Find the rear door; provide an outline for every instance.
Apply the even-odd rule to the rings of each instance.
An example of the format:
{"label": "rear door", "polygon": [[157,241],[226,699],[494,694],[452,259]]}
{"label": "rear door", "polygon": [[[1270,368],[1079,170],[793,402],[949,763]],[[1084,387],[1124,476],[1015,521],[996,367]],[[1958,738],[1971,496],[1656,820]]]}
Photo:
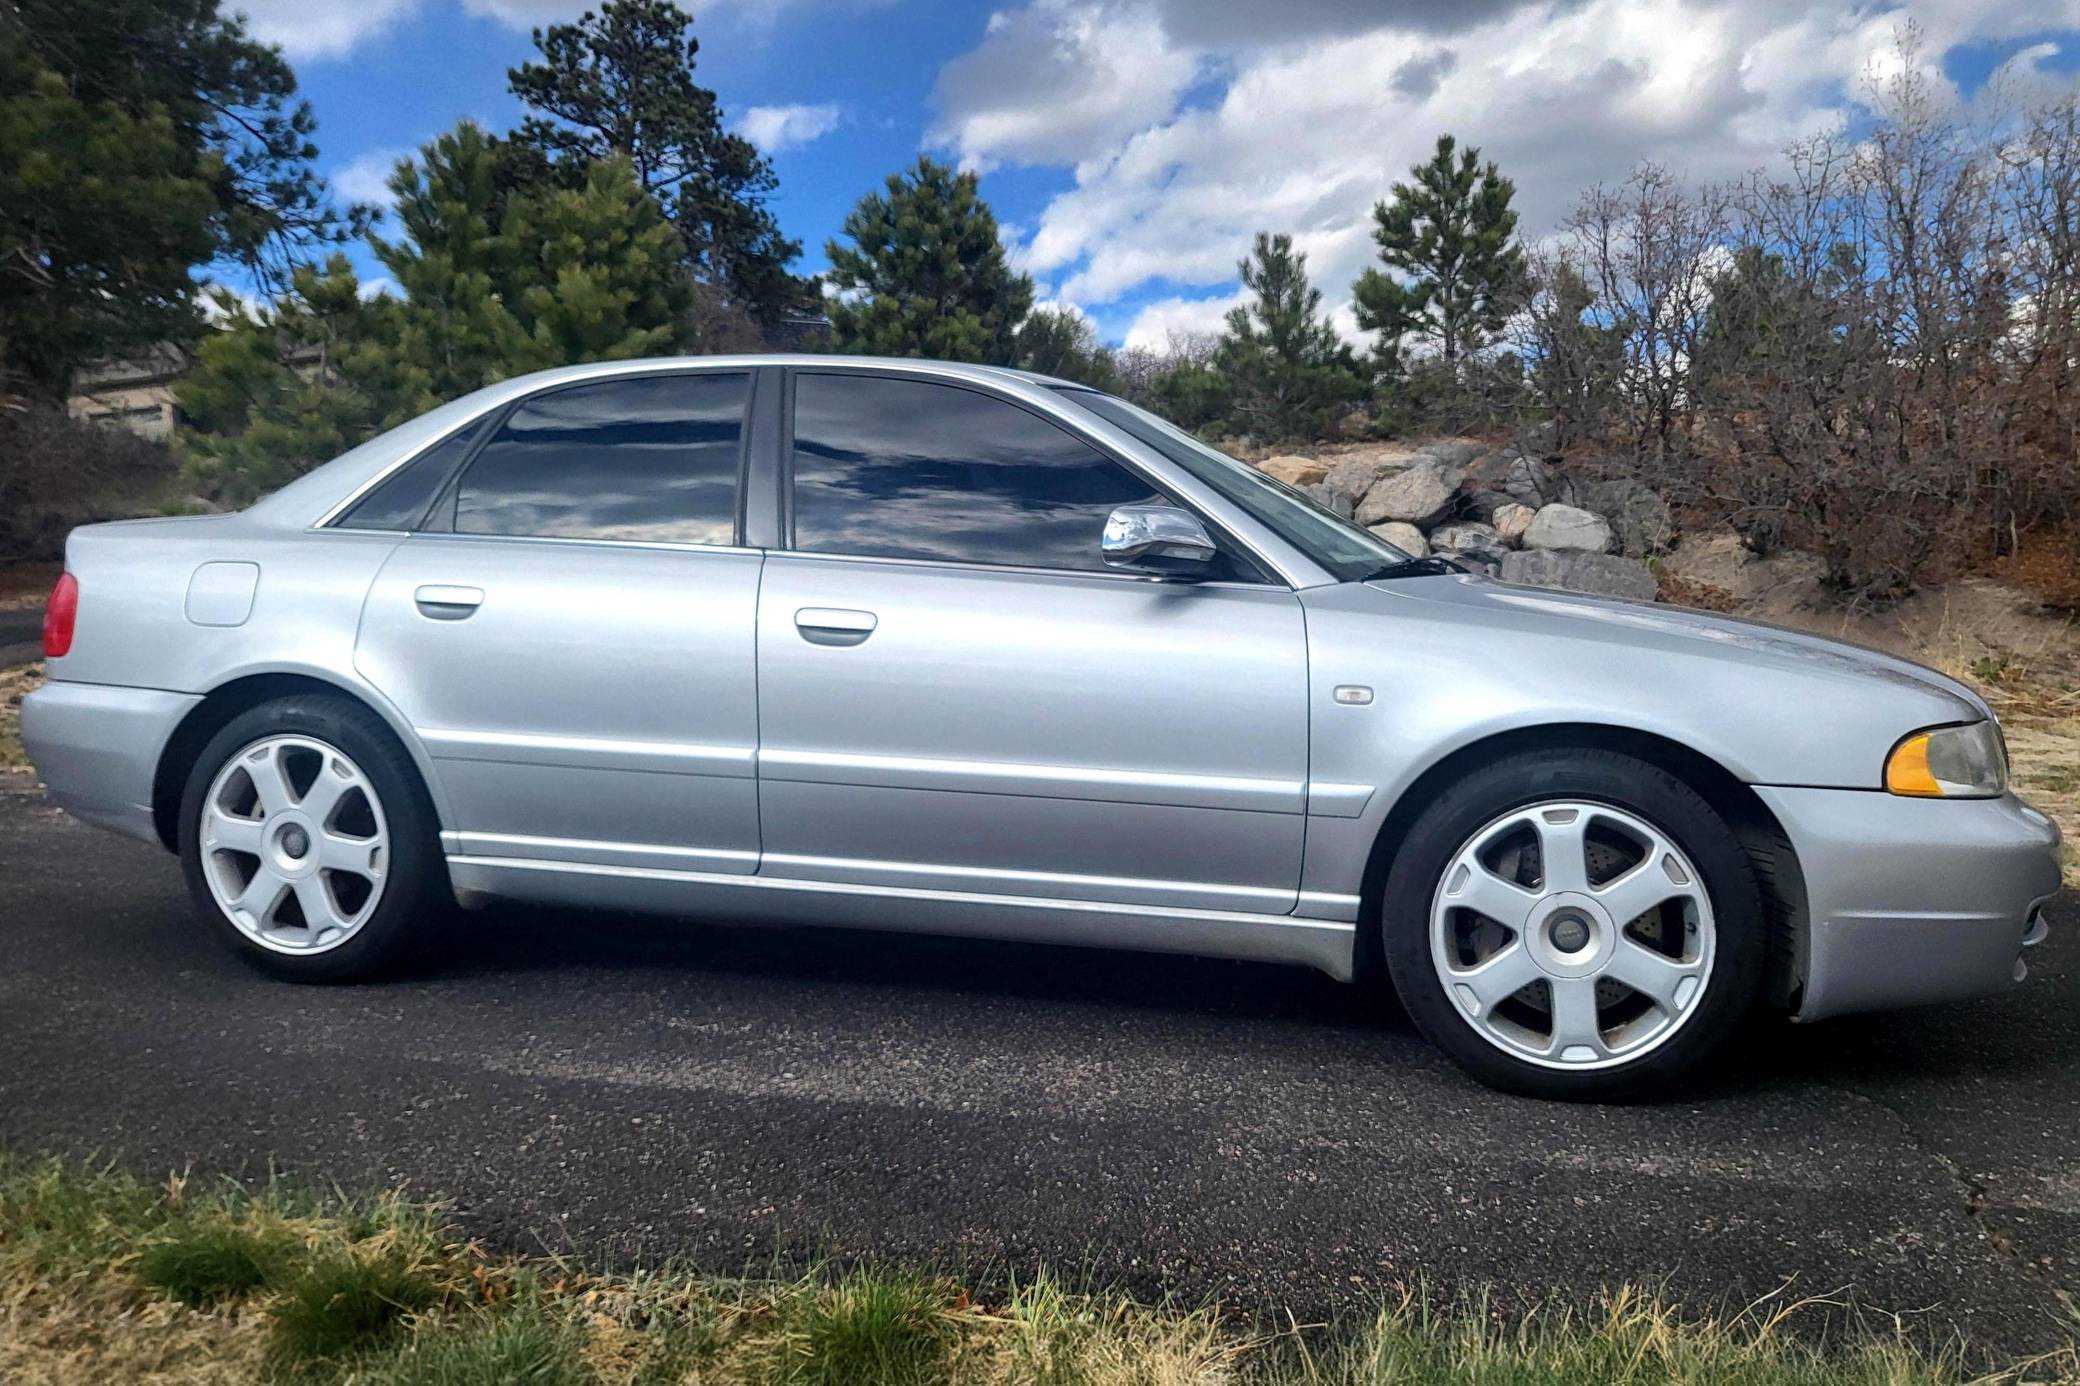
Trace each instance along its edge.
{"label": "rear door", "polygon": [[[456,822],[448,850],[478,857],[730,873],[755,872],[758,860],[754,627],[762,553],[740,546],[746,424],[756,372],[724,371],[621,376],[564,386],[525,399],[495,424],[441,489],[380,573],[368,597],[356,650],[356,667],[405,713],[433,758]],[[403,475],[389,489],[414,490]]]}
{"label": "rear door", "polygon": [[1147,479],[1033,408],[975,387],[894,375],[801,369],[791,381],[791,550],[768,557],[760,606],[761,821],[766,875],[1005,895],[1276,913],[1293,909],[1300,871],[1307,749],[1306,660],[1302,615],[1294,594],[1236,556],[1220,581],[1171,582],[1106,567],[1099,553],[1102,529],[1113,506],[1161,499]]}

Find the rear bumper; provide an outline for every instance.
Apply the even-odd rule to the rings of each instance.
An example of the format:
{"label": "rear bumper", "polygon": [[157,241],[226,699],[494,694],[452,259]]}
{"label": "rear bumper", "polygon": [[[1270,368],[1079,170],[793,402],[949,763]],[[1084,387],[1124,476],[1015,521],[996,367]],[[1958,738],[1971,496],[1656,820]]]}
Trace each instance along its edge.
{"label": "rear bumper", "polygon": [[1960,999],[2002,992],[2024,978],[2023,949],[2042,937],[2041,905],[2059,890],[2059,830],[2049,819],[2015,798],[1947,802],[1904,798],[1876,791],[1756,787],[1796,849],[1805,884],[1807,909],[1798,1018],[1805,1021],[1846,1013]]}
{"label": "rear bumper", "polygon": [[21,736],[31,762],[54,802],[82,820],[148,841],[159,841],[151,809],[154,780],[162,751],[185,714],[202,700],[197,696],[156,690],[54,680],[31,693],[22,701]]}

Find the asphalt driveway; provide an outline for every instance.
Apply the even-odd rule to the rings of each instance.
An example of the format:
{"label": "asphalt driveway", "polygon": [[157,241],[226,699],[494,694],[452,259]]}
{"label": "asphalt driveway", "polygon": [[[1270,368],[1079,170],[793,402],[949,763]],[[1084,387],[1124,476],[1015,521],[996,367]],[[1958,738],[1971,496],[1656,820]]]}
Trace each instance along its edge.
{"label": "asphalt driveway", "polygon": [[399,1182],[452,1200],[471,1229],[522,1250],[545,1246],[612,1258],[678,1256],[722,1272],[823,1251],[915,1259],[983,1278],[1043,1262],[1130,1287],[1318,1316],[1414,1276],[1537,1292],[1623,1278],[1663,1281],[1690,1303],[1739,1302],[1783,1285],[1923,1314],[1996,1347],[2026,1351],[2057,1336],[2080,1271],[2080,911],[2062,898],[2030,985],[2000,1001],[1748,1033],[1727,1073],[1680,1102],[1618,1110],[1536,1104],[1475,1089],[1427,1048],[1389,998],[1295,971],[1249,965],[814,930],[766,931],[514,909],[468,917],[407,981],[334,989],[289,988],[254,976],[191,926],[172,858],[66,820],[19,780],[0,792],[0,1139],[18,1149],[98,1152],[154,1173],[177,1167],[368,1186]]}

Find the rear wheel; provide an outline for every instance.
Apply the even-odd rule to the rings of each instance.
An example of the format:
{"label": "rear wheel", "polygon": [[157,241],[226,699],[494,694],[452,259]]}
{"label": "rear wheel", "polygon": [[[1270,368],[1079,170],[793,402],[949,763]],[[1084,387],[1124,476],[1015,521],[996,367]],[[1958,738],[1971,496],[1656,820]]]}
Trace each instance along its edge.
{"label": "rear wheel", "polygon": [[412,925],[445,904],[434,818],[415,769],[391,732],[371,712],[343,698],[315,694],[274,700],[237,716],[205,747],[190,775],[181,810],[180,850],[194,908],[217,935],[248,961],[279,977],[313,981],[342,980],[371,974],[395,959]]}
{"label": "rear wheel", "polygon": [[1745,852],[1724,820],[1685,782],[1650,762],[1607,750],[1570,750],[1509,758],[1474,771],[1437,799],[1412,829],[1389,875],[1383,910],[1384,946],[1397,989],[1420,1027],[1461,1065],[1490,1085],[1535,1096],[1603,1100],[1641,1095],[1673,1082],[1720,1046],[1753,1003],[1760,981],[1764,942],[1760,893]]}

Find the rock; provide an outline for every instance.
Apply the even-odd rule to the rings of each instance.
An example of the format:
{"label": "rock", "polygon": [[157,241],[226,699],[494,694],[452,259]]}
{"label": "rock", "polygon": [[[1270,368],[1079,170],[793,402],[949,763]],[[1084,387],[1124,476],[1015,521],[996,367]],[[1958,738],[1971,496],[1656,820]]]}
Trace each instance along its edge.
{"label": "rock", "polygon": [[1325,484],[1349,497],[1354,503],[1363,496],[1383,477],[1401,472],[1421,459],[1413,450],[1400,447],[1380,447],[1352,451],[1341,455],[1329,464]]}
{"label": "rock", "polygon": [[1602,553],[1610,550],[1614,537],[1610,524],[1601,516],[1572,505],[1554,502],[1539,509],[1522,536],[1522,544],[1528,549],[1567,550]]}
{"label": "rock", "polygon": [[1432,550],[1440,555],[1472,565],[1477,564],[1487,568],[1498,568],[1509,551],[1494,527],[1483,523],[1462,522],[1440,525],[1430,532],[1428,540]]}
{"label": "rock", "polygon": [[1331,470],[1328,464],[1309,457],[1293,455],[1278,455],[1257,464],[1259,470],[1289,485],[1298,486],[1314,485],[1325,480]]}
{"label": "rock", "polygon": [[1495,491],[1467,491],[1463,485],[1458,508],[1464,514],[1473,519],[1492,524],[1495,512],[1503,506],[1514,504],[1506,493]]}
{"label": "rock", "polygon": [[1571,503],[1576,497],[1571,479],[1556,467],[1538,458],[1519,455],[1508,458],[1504,466],[1500,487],[1511,499],[1536,509],[1553,502]]}
{"label": "rock", "polygon": [[1706,537],[1689,536],[1660,562],[1663,573],[1680,589],[1676,599],[1689,604],[1728,608],[1767,602],[1787,610],[1818,600],[1825,566],[1818,556],[1795,550],[1782,551],[1767,558],[1758,557],[1731,531]]}
{"label": "rock", "polygon": [[1508,553],[1501,565],[1501,576],[1504,581],[1649,602],[1657,595],[1657,579],[1642,561],[1612,555],[1575,550],[1529,550]]}
{"label": "rock", "polygon": [[1358,522],[1367,526],[1387,520],[1400,520],[1427,527],[1446,517],[1453,508],[1460,479],[1460,472],[1435,460],[1424,460],[1400,473],[1382,478],[1367,491],[1356,509]]}
{"label": "rock", "polygon": [[1439,440],[1422,445],[1417,451],[1449,466],[1462,468],[1490,450],[1487,445],[1474,439],[1461,439]]}
{"label": "rock", "polygon": [[1350,519],[1354,514],[1354,504],[1352,498],[1324,482],[1300,487],[1301,491],[1343,518]]}
{"label": "rock", "polygon": [[1607,517],[1614,532],[1618,551],[1635,558],[1646,558],[1666,551],[1674,541],[1675,529],[1668,505],[1652,487],[1631,478],[1575,484],[1579,504]]}
{"label": "rock", "polygon": [[1426,557],[1430,551],[1428,542],[1422,531],[1414,525],[1400,521],[1388,521],[1368,526],[1371,532],[1414,558]]}
{"label": "rock", "polygon": [[1491,514],[1490,521],[1503,543],[1512,547],[1520,545],[1524,535],[1537,512],[1533,507],[1515,502],[1507,502],[1496,507]]}

